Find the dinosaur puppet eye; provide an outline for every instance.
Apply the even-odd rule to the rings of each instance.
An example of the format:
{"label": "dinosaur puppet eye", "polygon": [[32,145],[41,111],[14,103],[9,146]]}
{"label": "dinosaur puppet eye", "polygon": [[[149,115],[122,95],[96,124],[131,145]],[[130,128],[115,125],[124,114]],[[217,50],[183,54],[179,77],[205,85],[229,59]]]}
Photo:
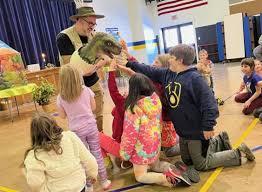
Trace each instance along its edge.
{"label": "dinosaur puppet eye", "polygon": [[108,42],[107,45],[110,46],[113,44],[110,42]]}

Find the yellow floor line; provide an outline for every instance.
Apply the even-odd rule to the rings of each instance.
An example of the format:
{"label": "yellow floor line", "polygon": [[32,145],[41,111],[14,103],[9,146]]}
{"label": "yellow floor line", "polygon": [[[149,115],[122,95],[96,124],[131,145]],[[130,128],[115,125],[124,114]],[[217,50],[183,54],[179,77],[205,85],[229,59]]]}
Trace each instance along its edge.
{"label": "yellow floor line", "polygon": [[4,187],[0,186],[0,192],[19,192],[15,190],[14,190]]}
{"label": "yellow floor line", "polygon": [[[220,173],[222,172],[223,168],[224,167],[219,167],[221,168],[217,168],[208,179],[199,191],[200,192],[207,192],[208,190],[211,186]],[[237,148],[245,139],[250,133],[256,125],[258,123],[259,119],[257,118],[252,121],[252,122],[248,127],[243,133],[241,136],[233,146],[233,148]]]}
{"label": "yellow floor line", "polygon": [[[223,169],[223,167],[219,167],[221,168],[217,168],[208,179],[199,191],[200,192],[207,192],[208,190],[211,186],[218,176],[222,171]],[[259,119],[257,118],[252,121],[252,122],[248,127],[243,133],[241,136],[233,146],[233,148],[237,148],[245,139],[250,133],[256,125],[258,123]],[[14,190],[4,187],[0,186],[0,191],[3,192],[19,192],[15,190]]]}

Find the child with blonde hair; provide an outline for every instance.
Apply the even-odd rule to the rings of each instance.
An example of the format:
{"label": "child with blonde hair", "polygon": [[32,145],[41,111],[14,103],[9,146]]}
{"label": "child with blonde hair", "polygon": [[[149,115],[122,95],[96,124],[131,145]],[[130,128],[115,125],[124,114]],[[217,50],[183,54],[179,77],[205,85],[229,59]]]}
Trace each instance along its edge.
{"label": "child with blonde hair", "polygon": [[[66,65],[61,67],[59,75],[59,94],[57,98],[57,104],[59,115],[63,118],[67,117],[70,129],[80,138],[87,148],[89,148],[91,152],[95,157],[99,166],[98,172],[100,177],[100,182],[104,190],[109,189],[111,185],[111,181],[107,179],[107,173],[104,164],[100,146],[99,143],[99,136],[96,121],[93,112],[96,106],[94,96],[94,94],[91,89],[82,85],[82,78],[78,70],[74,67],[70,65]],[[93,191],[92,183],[87,183],[88,191]]]}
{"label": "child with blonde hair", "polygon": [[72,131],[63,131],[63,129],[59,127],[54,119],[48,115],[43,113],[35,115],[32,119],[31,124],[31,147],[26,151],[24,160],[25,172],[25,176],[28,184],[33,191],[46,192],[60,192],[64,191],[75,192],[85,192],[86,181],[89,180],[95,183],[98,172],[98,166],[94,157],[86,148],[77,136]]}
{"label": "child with blonde hair", "polygon": [[208,85],[211,89],[213,89],[213,85],[212,72],[212,61],[208,59],[208,52],[204,49],[203,49],[199,51],[199,61],[196,66],[198,70],[205,79]]}
{"label": "child with blonde hair", "polygon": [[[181,154],[180,153],[179,145],[177,140],[178,136],[177,135],[174,127],[167,113],[168,102],[167,101],[164,93],[164,89],[162,85],[156,82],[154,82],[154,84],[156,88],[162,104],[162,118],[161,122],[162,128],[161,145],[165,154],[167,157],[171,157],[177,155]],[[161,54],[163,55],[158,55],[154,61],[153,66],[159,68],[163,68],[167,69],[170,65],[169,61],[172,57],[168,54]]]}

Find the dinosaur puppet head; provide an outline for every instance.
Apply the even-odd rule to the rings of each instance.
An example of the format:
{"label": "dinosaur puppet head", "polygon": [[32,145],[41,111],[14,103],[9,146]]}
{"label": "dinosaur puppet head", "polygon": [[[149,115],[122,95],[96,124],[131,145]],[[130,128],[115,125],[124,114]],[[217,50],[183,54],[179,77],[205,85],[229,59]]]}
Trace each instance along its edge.
{"label": "dinosaur puppet head", "polygon": [[92,65],[96,64],[99,60],[101,55],[105,54],[111,58],[113,58],[115,54],[116,55],[120,55],[122,48],[119,42],[116,41],[114,37],[106,33],[101,32],[97,32],[89,43],[74,52],[71,57],[70,62],[72,64],[83,71],[87,71],[91,69],[92,69]]}
{"label": "dinosaur puppet head", "polygon": [[105,54],[111,58],[115,57],[112,55],[118,55],[120,54],[122,49],[121,45],[117,42],[113,36],[103,32],[97,32],[89,43],[79,50],[79,54],[81,58],[82,58],[91,64],[93,64],[93,59],[95,59],[99,57],[99,55],[104,54]]}

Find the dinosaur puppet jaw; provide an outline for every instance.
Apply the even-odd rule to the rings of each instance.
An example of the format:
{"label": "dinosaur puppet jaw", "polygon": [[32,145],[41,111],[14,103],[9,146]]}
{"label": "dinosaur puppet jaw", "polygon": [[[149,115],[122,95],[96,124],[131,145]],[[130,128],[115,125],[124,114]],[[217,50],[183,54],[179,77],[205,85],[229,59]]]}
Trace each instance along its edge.
{"label": "dinosaur puppet jaw", "polygon": [[122,48],[121,46],[116,46],[110,50],[106,49],[103,49],[104,54],[108,56],[112,59],[114,58],[114,55],[120,55]]}

